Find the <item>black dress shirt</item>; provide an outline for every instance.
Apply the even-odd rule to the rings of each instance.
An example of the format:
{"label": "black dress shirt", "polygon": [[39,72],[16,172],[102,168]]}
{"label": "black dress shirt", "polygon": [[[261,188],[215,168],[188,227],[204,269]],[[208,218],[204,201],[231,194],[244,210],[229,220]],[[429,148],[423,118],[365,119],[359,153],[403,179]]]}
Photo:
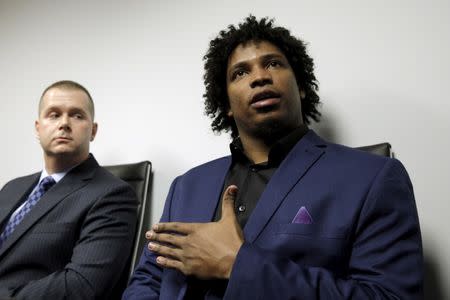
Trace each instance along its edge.
{"label": "black dress shirt", "polygon": [[[235,201],[235,212],[241,228],[244,228],[267,184],[282,162],[291,150],[303,136],[307,133],[308,129],[307,125],[302,125],[275,143],[272,147],[269,153],[267,162],[255,164],[245,155],[240,138],[235,139],[230,145],[232,160],[230,168],[226,177],[221,197],[228,186],[232,184],[238,186],[238,192]],[[207,292],[223,298],[223,296],[229,280],[211,280],[205,281],[190,277],[188,280],[188,288],[184,299],[204,299]],[[214,221],[218,221],[221,216],[221,200],[215,212]]]}
{"label": "black dress shirt", "polygon": [[[224,192],[229,185],[235,185],[239,188],[235,202],[235,212],[239,223],[243,229],[246,223],[270,179],[286,156],[295,145],[306,133],[309,129],[304,125],[297,128],[289,134],[278,141],[273,145],[269,153],[268,161],[256,164],[251,161],[245,154],[241,142],[238,138],[231,143],[230,147],[232,159],[232,163],[225,180],[221,200]],[[216,209],[214,221],[219,220],[221,215],[221,202]]]}

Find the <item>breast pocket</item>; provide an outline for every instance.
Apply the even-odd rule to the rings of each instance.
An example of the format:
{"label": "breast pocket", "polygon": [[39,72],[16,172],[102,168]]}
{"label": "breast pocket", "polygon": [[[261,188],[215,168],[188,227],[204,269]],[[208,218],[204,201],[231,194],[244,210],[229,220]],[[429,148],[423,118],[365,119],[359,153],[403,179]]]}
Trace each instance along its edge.
{"label": "breast pocket", "polygon": [[42,234],[61,233],[65,233],[70,232],[75,230],[75,224],[73,223],[41,223],[35,225],[31,232],[33,234]]}
{"label": "breast pocket", "polygon": [[278,252],[283,256],[288,258],[302,265],[321,267],[325,267],[329,269],[338,269],[346,264],[348,253],[348,243],[346,233],[335,229],[331,230],[327,230],[315,224],[280,224],[276,227],[274,240],[276,240]]}
{"label": "breast pocket", "polygon": [[297,235],[306,237],[310,236],[311,238],[340,239],[344,239],[346,236],[346,232],[338,229],[327,229],[323,228],[316,224],[301,224],[290,223],[286,224],[278,224],[276,231],[277,234],[286,235]]}

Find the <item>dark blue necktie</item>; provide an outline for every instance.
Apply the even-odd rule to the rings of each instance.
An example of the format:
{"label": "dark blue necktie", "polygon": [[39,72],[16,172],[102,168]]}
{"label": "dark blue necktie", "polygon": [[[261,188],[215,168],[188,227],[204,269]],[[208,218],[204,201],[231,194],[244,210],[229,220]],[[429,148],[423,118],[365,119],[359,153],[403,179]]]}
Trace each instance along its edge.
{"label": "dark blue necktie", "polygon": [[0,248],[5,240],[12,234],[16,227],[24,218],[26,214],[28,214],[40,199],[45,192],[49,189],[56,183],[51,176],[48,176],[42,179],[37,188],[27,199],[24,204],[14,217],[9,220],[4,229],[4,230],[0,236]]}

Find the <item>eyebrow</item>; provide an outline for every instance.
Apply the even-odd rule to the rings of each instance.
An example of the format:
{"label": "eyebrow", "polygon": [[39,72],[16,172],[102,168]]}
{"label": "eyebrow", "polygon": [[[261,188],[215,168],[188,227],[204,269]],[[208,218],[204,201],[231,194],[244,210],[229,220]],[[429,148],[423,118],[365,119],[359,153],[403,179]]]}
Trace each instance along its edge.
{"label": "eyebrow", "polygon": [[[77,107],[69,107],[68,110],[68,112],[72,114],[75,113],[80,113],[84,115],[88,115],[89,113],[89,112]],[[63,111],[63,109],[56,105],[52,106],[50,106],[43,110],[42,109],[42,113],[46,114],[53,111]]]}
{"label": "eyebrow", "polygon": [[[276,58],[280,59],[287,60],[283,55],[275,53],[268,53],[270,54],[266,54],[258,58],[259,61],[261,61],[265,62],[271,59]],[[230,67],[229,70],[231,72],[237,69],[246,67],[248,65],[248,61],[243,61],[235,64]]]}
{"label": "eyebrow", "polygon": [[276,58],[286,60],[285,56],[280,54],[274,53],[270,53],[265,55],[264,55],[260,58],[263,60],[269,60],[273,58]]}

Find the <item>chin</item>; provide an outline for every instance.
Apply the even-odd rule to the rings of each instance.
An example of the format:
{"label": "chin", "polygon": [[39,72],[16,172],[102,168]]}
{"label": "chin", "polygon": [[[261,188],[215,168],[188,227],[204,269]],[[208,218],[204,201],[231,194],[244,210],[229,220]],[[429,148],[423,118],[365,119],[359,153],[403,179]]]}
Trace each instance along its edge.
{"label": "chin", "polygon": [[65,148],[59,148],[57,149],[53,149],[46,151],[47,155],[50,156],[65,156],[70,155],[74,153],[74,151],[73,149]]}
{"label": "chin", "polygon": [[58,147],[58,148],[53,150],[53,153],[69,153],[74,152],[74,149],[73,149],[69,147]]}
{"label": "chin", "polygon": [[278,119],[274,119],[270,118],[258,123],[256,127],[252,131],[252,135],[259,139],[264,140],[267,144],[271,144],[287,134],[295,127],[286,124]]}

